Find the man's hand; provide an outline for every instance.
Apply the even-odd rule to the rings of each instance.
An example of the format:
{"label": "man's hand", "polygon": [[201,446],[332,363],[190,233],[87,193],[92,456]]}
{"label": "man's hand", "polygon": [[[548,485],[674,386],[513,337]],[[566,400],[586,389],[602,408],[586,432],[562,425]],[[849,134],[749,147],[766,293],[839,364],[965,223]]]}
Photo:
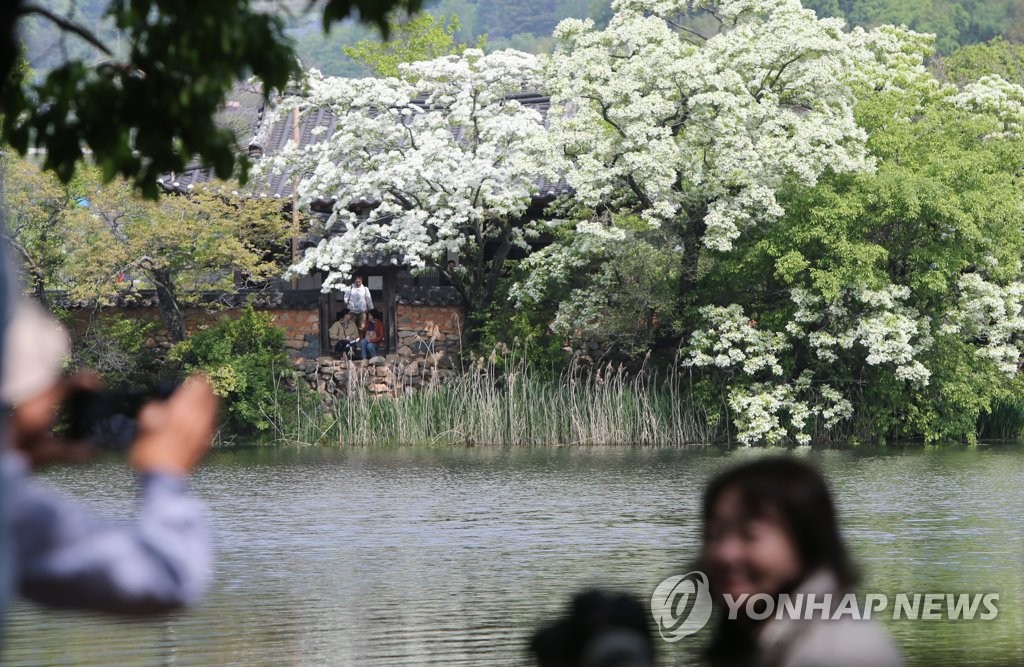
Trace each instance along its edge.
{"label": "man's hand", "polygon": [[191,471],[210,448],[216,427],[217,401],[211,386],[205,377],[197,375],[191,377],[166,400],[147,405],[139,415],[139,435],[132,448],[130,456],[131,465],[141,472],[152,472],[183,475]]}
{"label": "man's hand", "polygon": [[66,379],[61,380],[45,391],[19,403],[11,412],[12,440],[14,447],[26,456],[33,469],[47,464],[62,462],[80,462],[90,459],[96,450],[89,443],[72,441],[53,435],[58,410],[67,397],[76,391],[83,390],[97,391],[101,384],[98,376],[88,373],[80,373]]}

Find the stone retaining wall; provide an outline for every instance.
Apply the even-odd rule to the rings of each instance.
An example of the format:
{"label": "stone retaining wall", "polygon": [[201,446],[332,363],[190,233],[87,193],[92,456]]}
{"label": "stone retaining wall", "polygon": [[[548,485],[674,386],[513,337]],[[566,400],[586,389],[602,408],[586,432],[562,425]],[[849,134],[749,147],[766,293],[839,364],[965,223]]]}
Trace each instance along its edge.
{"label": "stone retaining wall", "polygon": [[403,358],[396,354],[375,357],[369,360],[336,359],[329,357],[296,361],[296,369],[311,388],[325,395],[330,400],[354,396],[366,390],[372,395],[395,397],[412,394],[422,388],[437,387],[453,374],[452,358],[442,351],[415,358]]}
{"label": "stone retaining wall", "polygon": [[427,355],[437,352],[455,353],[461,349],[461,337],[465,327],[465,319],[463,309],[457,306],[424,306],[399,303],[396,307],[398,348],[395,352],[401,357],[409,358]]}

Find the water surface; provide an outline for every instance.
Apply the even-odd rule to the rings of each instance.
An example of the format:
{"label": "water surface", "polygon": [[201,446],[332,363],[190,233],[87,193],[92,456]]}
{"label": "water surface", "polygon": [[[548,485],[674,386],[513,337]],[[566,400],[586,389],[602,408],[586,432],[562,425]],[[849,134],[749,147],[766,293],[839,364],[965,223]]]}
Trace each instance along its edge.
{"label": "water surface", "polygon": [[[685,571],[697,552],[699,495],[711,474],[746,455],[742,451],[567,449],[271,449],[216,452],[197,473],[192,486],[211,506],[218,553],[216,583],[207,601],[198,608],[162,619],[134,621],[49,611],[18,602],[9,620],[3,665],[525,665],[523,646],[536,625],[557,615],[572,592],[598,584],[631,591],[646,599],[661,579]],[[947,665],[1024,664],[1024,517],[1024,448],[961,451],[821,452],[810,455],[828,472],[839,501],[845,531],[865,575],[864,590],[883,592],[999,592],[999,614],[995,621],[899,621],[886,624],[912,664]],[[133,510],[134,480],[117,460],[47,471],[47,482],[79,497],[107,517],[125,517]],[[663,646],[663,665],[693,665],[700,636]]]}

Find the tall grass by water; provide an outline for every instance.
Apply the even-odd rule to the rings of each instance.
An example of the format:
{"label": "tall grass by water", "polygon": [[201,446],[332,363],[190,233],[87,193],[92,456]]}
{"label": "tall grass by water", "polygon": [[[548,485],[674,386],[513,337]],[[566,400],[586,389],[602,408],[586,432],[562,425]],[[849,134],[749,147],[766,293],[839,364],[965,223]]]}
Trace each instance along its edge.
{"label": "tall grass by water", "polygon": [[620,445],[665,446],[707,444],[722,434],[705,409],[692,400],[687,376],[678,370],[630,373],[621,366],[605,366],[597,369],[574,365],[556,377],[538,370],[523,357],[498,363],[493,355],[490,360],[483,360],[447,378],[442,384],[395,397],[377,397],[363,390],[329,404],[313,390],[290,392],[280,390],[268,414],[277,426],[276,438],[279,442],[352,445],[480,445],[531,446],[554,445]]}

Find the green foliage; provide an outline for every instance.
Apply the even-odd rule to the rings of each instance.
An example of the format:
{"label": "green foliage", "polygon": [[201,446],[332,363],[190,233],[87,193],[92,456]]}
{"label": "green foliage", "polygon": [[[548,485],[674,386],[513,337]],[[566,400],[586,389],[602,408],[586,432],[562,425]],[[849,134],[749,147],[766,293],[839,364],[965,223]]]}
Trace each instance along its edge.
{"label": "green foliage", "polygon": [[[365,39],[342,49],[347,56],[359,63],[375,76],[388,77],[399,76],[399,64],[435,59],[442,56],[462,53],[470,45],[456,43],[456,36],[461,26],[458,16],[453,16],[446,20],[424,13],[404,22],[390,21],[387,41]],[[486,35],[477,39],[476,48],[483,49],[486,45]]]}
{"label": "green foliage", "polygon": [[66,213],[75,204],[69,188],[62,187],[53,175],[43,172],[25,160],[17,159],[7,151],[0,155],[0,176],[3,180],[4,192],[3,208],[4,232],[8,245],[18,256],[22,264],[26,286],[43,305],[50,307],[46,291],[60,286],[66,263],[66,249],[63,242]]}
{"label": "green foliage", "polygon": [[515,364],[518,358],[525,358],[538,373],[549,377],[554,376],[566,368],[570,359],[570,354],[563,346],[563,339],[552,331],[547,320],[551,316],[538,308],[513,308],[505,300],[493,304],[476,329],[478,336],[473,349],[473,356],[477,358],[490,358],[501,369],[507,369]]}
{"label": "green foliage", "polygon": [[[285,38],[282,19],[251,10],[248,0],[230,0],[204,4],[185,12],[175,0],[122,0],[109,4],[108,15],[130,44],[126,59],[92,67],[75,58],[50,71],[41,82],[5,87],[3,97],[3,138],[22,155],[32,148],[45,151],[44,167],[55,172],[66,183],[88,150],[107,180],[122,174],[152,198],[158,193],[156,178],[167,171],[181,171],[198,154],[224,178],[233,174],[237,161],[236,140],[232,133],[215,125],[214,117],[235,81],[252,73],[264,83],[267,91],[282,89],[296,69],[293,54]],[[107,47],[91,36],[98,51],[113,55]]]}
{"label": "green foliage", "polygon": [[224,183],[203,186],[186,195],[165,195],[157,203],[138,198],[125,180],[102,186],[89,170],[83,170],[78,190],[89,201],[87,206],[72,205],[65,214],[61,234],[66,259],[66,279],[68,290],[74,298],[103,305],[142,289],[156,289],[161,316],[174,341],[185,337],[181,307],[200,302],[203,290],[234,290],[239,276],[258,283],[282,273],[276,252],[284,246],[290,230],[277,201],[233,196]]}
{"label": "green foliage", "polygon": [[865,350],[854,344],[838,350],[837,359],[826,362],[816,358],[805,344],[795,346],[782,362],[789,377],[810,371],[814,380],[841,387],[854,406],[854,420],[843,433],[864,441],[888,441],[917,437],[929,441],[976,441],[979,423],[997,406],[1005,421],[1009,405],[1021,404],[1020,384],[1011,382],[995,363],[978,354],[979,341],[968,340],[943,329],[958,298],[958,279],[985,264],[1006,277],[1017,276],[1024,251],[1024,196],[1017,180],[1024,167],[1024,140],[995,135],[1002,125],[995,119],[962,111],[942,100],[913,99],[912,95],[889,91],[862,100],[857,114],[870,133],[869,144],[879,163],[876,172],[826,177],[814,188],[791,188],[783,201],[787,214],[778,224],[761,229],[742,240],[736,252],[718,258],[703,281],[701,303],[740,302],[762,327],[781,332],[791,320],[796,307],[788,294],[796,286],[848,309],[855,308],[846,296],[851,285],[879,289],[891,284],[910,287],[907,305],[931,323],[931,341],[919,358],[931,373],[926,386],[911,389],[883,366],[865,363]]}
{"label": "green foliage", "polygon": [[[124,54],[117,54],[89,29],[27,0],[11,0],[0,14],[0,109],[5,113],[1,129],[3,140],[24,156],[31,147],[45,152],[44,166],[65,182],[72,178],[77,165],[88,151],[108,181],[120,174],[150,198],[158,195],[157,177],[166,172],[180,172],[198,155],[224,179],[233,176],[237,167],[244,182],[248,161],[236,151],[237,140],[232,132],[215,124],[215,116],[235,82],[251,74],[261,81],[266,94],[283,89],[291,76],[298,73],[293,48],[285,34],[283,18],[254,9],[250,0],[222,0],[184,5],[177,0],[111,0],[104,15],[127,45]],[[86,56],[71,56],[37,83],[10,77],[18,55],[15,37],[16,22],[29,15],[43,18],[92,47],[92,53],[106,60],[96,66]],[[386,16],[396,7],[409,13],[419,9],[423,0],[328,0],[323,9],[324,28],[353,14],[387,32]]]}
{"label": "green foliage", "polygon": [[989,40],[998,35],[1020,39],[1024,16],[1020,4],[1011,0],[875,0],[868,2],[857,0],[803,0],[803,6],[816,11],[820,16],[832,16],[844,18],[851,24],[866,27],[873,27],[883,24],[905,25],[917,31],[936,34],[938,51],[950,54],[960,46]]}
{"label": "green foliage", "polygon": [[[615,213],[596,217],[592,211],[581,209],[572,213],[577,219],[557,228],[555,242],[534,254],[514,277],[513,298],[516,313],[537,313],[546,328],[575,347],[588,343],[595,344],[600,351],[641,357],[659,342],[676,346],[681,330],[679,286],[682,258],[670,233],[664,229],[654,229],[637,214]],[[598,225],[607,227],[611,241],[594,234],[595,219]]]}
{"label": "green foliage", "polygon": [[267,430],[276,424],[270,408],[278,381],[290,367],[284,349],[284,331],[274,325],[270,315],[256,312],[249,306],[238,319],[223,318],[211,326],[196,332],[187,340],[178,344],[171,350],[170,359],[182,363],[185,373],[201,372],[208,376],[216,394],[223,399],[222,412],[225,427],[236,434]]}
{"label": "green foliage", "polygon": [[[153,344],[153,337],[159,329],[158,322],[136,319],[100,316],[82,333],[72,337],[72,360],[75,367],[86,368],[97,372],[108,386],[122,386],[139,389],[150,389],[172,372],[161,364]],[[69,313],[61,313],[66,322],[69,317]]]}
{"label": "green foliage", "polygon": [[944,70],[945,76],[950,82],[961,85],[985,76],[999,76],[1011,82],[1024,85],[1024,46],[997,37],[989,42],[965,46],[954,52],[940,63],[939,69]]}

